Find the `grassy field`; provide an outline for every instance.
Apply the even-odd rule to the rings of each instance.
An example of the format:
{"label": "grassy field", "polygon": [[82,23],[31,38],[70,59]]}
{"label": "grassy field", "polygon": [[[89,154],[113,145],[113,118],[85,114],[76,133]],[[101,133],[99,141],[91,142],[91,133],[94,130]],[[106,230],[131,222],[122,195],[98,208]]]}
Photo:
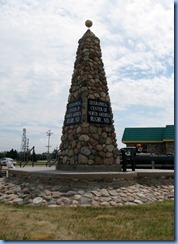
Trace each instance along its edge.
{"label": "grassy field", "polygon": [[3,240],[174,240],[174,201],[165,201],[163,202],[158,202],[148,205],[127,206],[117,207],[81,207],[73,208],[65,207],[53,208],[45,207],[17,206],[0,203],[0,239]]}
{"label": "grassy field", "polygon": [[[34,166],[46,166],[47,160],[39,160],[36,162],[34,162]],[[30,161],[25,165],[29,166],[32,166],[32,161]],[[19,162],[18,160],[16,165],[19,166],[20,166],[20,160]],[[22,166],[23,165],[26,163],[22,162]]]}

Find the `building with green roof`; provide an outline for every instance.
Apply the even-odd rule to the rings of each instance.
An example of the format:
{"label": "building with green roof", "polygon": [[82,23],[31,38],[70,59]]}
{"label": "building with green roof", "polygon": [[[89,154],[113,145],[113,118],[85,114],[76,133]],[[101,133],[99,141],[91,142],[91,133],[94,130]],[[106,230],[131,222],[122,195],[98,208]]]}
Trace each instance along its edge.
{"label": "building with green roof", "polygon": [[122,141],[127,147],[130,146],[136,146],[137,144],[141,144],[144,152],[159,154],[174,154],[174,125],[166,125],[166,127],[151,127],[131,128],[125,128],[122,139]]}

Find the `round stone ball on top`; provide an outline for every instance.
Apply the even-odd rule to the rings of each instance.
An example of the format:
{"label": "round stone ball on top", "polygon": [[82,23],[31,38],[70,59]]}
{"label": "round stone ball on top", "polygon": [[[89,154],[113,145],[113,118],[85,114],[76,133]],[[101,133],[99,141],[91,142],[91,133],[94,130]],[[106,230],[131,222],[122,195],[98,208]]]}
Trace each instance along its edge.
{"label": "round stone ball on top", "polygon": [[87,20],[86,19],[85,24],[89,29],[93,24],[91,20],[90,20]]}

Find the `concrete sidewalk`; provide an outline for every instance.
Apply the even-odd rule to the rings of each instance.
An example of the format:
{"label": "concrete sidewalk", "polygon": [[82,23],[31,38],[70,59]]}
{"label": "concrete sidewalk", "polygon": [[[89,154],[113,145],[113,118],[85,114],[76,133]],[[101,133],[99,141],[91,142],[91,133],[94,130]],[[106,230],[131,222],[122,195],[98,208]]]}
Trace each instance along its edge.
{"label": "concrete sidewalk", "polygon": [[[9,169],[10,171],[14,171],[31,172],[38,172],[42,173],[42,172],[46,173],[63,174],[67,173],[76,174],[80,173],[81,174],[106,174],[110,173],[115,174],[122,173],[126,174],[131,172],[135,173],[131,169],[127,169],[127,172],[119,171],[114,172],[108,171],[90,171],[68,170],[56,170],[55,166],[48,167],[44,166],[33,166],[35,167],[30,166],[22,167],[16,166],[16,168],[14,169]],[[158,172],[163,173],[169,172],[170,173],[174,173],[174,170],[160,169],[136,169],[135,172],[139,172],[152,173]],[[4,168],[5,170],[5,167]]]}

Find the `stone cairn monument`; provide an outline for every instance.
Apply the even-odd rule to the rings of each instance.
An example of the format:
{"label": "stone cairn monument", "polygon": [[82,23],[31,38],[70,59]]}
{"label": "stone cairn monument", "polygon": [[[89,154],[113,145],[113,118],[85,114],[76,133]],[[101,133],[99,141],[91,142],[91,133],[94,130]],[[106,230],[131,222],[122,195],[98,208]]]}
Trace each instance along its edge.
{"label": "stone cairn monument", "polygon": [[86,32],[80,40],[76,56],[69,94],[62,132],[59,156],[59,159],[56,168],[58,170],[73,170],[75,169],[85,171],[120,171],[120,166],[119,151],[117,147],[113,117],[107,83],[105,74],[100,45],[100,41],[89,29],[92,25],[92,21],[88,20],[84,23],[89,28]]}

